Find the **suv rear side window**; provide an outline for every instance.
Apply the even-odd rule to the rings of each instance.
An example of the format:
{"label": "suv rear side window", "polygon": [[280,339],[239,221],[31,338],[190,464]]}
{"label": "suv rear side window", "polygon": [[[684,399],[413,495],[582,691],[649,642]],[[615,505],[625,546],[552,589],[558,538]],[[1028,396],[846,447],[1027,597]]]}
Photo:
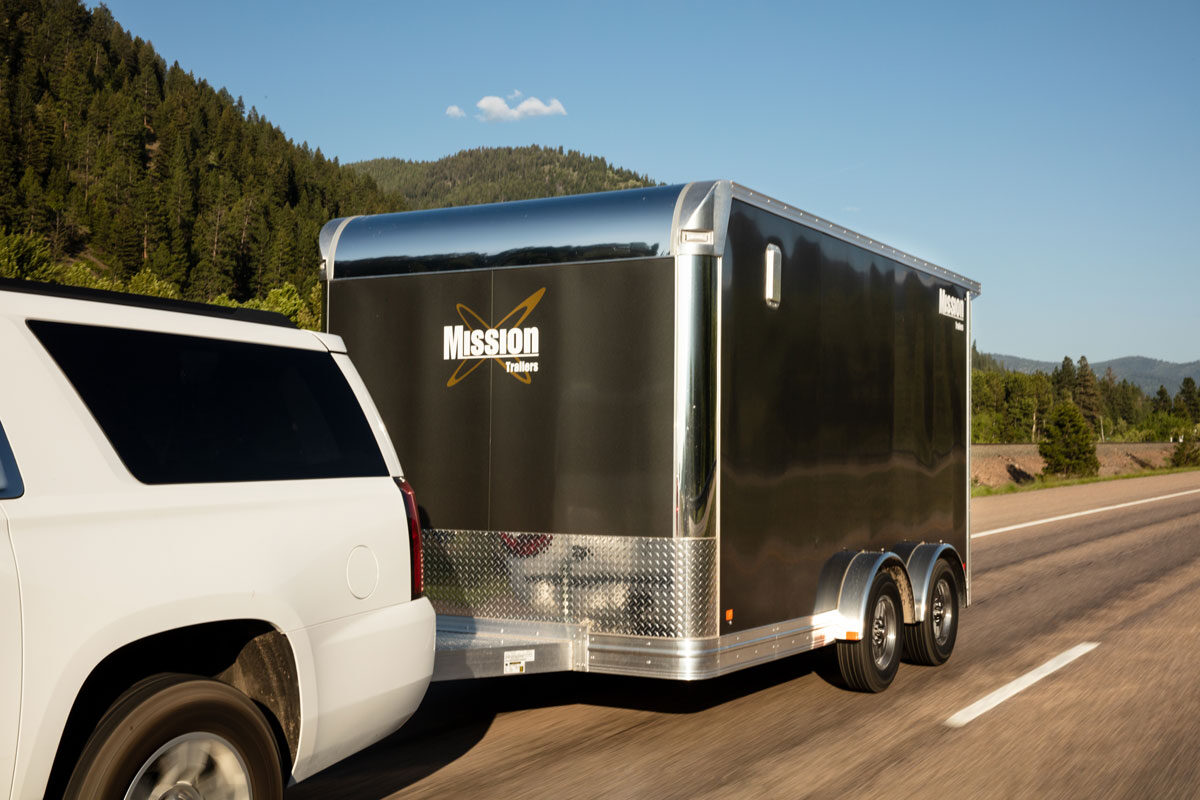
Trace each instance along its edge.
{"label": "suv rear side window", "polygon": [[7,499],[19,497],[23,494],[23,483],[2,425],[0,425],[0,499]]}
{"label": "suv rear side window", "polygon": [[145,484],[229,482],[377,476],[388,473],[370,426],[342,372],[328,353],[170,334],[32,320],[29,327],[65,373],[130,472]]}

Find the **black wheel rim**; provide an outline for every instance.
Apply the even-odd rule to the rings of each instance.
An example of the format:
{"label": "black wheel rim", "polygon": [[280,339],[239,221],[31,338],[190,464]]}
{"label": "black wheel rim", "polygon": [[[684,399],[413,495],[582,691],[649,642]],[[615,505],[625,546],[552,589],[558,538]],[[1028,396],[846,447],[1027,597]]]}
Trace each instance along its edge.
{"label": "black wheel rim", "polygon": [[939,647],[947,644],[953,632],[955,610],[954,607],[953,590],[947,578],[943,576],[937,580],[932,593],[930,614],[934,641]]}
{"label": "black wheel rim", "polygon": [[872,617],[871,642],[871,653],[876,668],[881,672],[886,671],[894,660],[897,646],[897,619],[896,606],[891,596],[883,593],[877,600]]}

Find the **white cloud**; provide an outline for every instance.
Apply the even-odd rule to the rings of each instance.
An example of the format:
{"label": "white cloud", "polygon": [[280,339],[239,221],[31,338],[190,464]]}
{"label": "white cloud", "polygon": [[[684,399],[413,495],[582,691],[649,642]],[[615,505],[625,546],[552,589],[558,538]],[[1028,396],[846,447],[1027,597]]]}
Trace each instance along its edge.
{"label": "white cloud", "polygon": [[513,100],[521,98],[523,96],[523,92],[518,89],[514,89],[513,92],[507,95],[507,100]]}
{"label": "white cloud", "polygon": [[461,118],[466,116],[466,114],[458,105],[449,105],[444,113],[451,118]]}
{"label": "white cloud", "polygon": [[511,107],[503,98],[496,96],[485,96],[475,106],[482,112],[476,116],[479,120],[487,122],[498,121],[514,121],[530,117],[552,115],[567,115],[563,104],[557,99],[553,97],[549,104],[543,103],[539,98],[533,97],[526,98],[515,107]]}

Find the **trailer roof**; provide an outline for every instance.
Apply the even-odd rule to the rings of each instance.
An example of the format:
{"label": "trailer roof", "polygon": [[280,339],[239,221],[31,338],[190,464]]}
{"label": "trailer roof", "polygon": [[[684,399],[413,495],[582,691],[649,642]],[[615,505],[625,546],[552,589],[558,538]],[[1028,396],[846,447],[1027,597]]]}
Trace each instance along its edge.
{"label": "trailer roof", "polygon": [[320,233],[320,246],[327,277],[334,279],[636,258],[664,257],[683,253],[721,255],[733,199],[742,201],[956,284],[979,295],[980,283],[729,181],[707,181],[590,194],[334,219]]}

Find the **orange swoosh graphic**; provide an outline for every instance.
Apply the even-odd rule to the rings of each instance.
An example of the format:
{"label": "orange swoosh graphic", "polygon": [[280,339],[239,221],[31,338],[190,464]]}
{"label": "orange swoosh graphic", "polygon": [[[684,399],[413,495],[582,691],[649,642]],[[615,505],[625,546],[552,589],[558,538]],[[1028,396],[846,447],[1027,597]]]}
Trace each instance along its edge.
{"label": "orange swoosh graphic", "polygon": [[[456,310],[468,331],[479,329],[490,330],[505,327],[515,328],[520,326],[538,304],[546,292],[546,287],[542,287],[520,303],[497,324],[489,326],[478,313],[461,303],[456,304]],[[466,378],[485,362],[481,359],[460,360],[455,371],[447,382],[446,387],[452,387]],[[505,370],[506,374],[527,385],[531,384],[531,375],[527,373],[509,372]],[[520,363],[522,358],[515,356],[499,356],[491,359],[503,365],[507,359]],[[515,322],[508,321],[519,312],[523,312]]]}

